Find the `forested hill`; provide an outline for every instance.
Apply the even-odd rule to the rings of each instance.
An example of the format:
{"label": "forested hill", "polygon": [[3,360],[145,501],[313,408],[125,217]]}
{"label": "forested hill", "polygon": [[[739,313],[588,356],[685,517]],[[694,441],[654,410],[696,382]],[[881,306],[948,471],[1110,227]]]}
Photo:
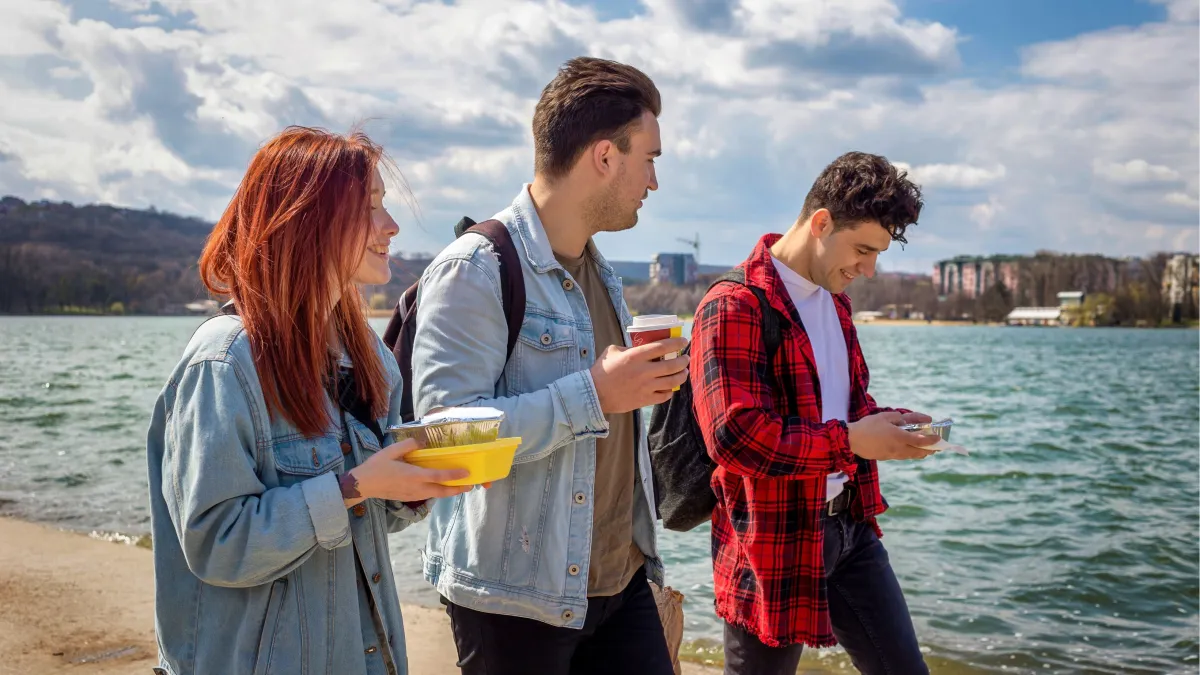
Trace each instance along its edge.
{"label": "forested hill", "polygon": [[196,275],[196,259],[213,224],[197,219],[151,210],[124,209],[105,205],[76,205],[43,201],[27,203],[11,196],[0,199],[0,313],[36,313],[65,311],[163,313],[182,311],[184,304],[207,296]]}

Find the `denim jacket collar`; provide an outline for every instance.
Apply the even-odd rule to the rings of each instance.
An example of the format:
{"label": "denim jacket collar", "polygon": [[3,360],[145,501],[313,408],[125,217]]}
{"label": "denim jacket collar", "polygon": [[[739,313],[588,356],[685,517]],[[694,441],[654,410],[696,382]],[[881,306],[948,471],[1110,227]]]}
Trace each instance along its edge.
{"label": "denim jacket collar", "polygon": [[[514,222],[520,242],[524,249],[528,260],[537,272],[543,273],[562,268],[555,256],[545,229],[529,191],[531,187],[531,183],[525,183],[512,203],[511,209],[515,217]],[[597,248],[593,239],[589,237],[585,248],[603,271],[605,279],[615,278],[615,270]]]}

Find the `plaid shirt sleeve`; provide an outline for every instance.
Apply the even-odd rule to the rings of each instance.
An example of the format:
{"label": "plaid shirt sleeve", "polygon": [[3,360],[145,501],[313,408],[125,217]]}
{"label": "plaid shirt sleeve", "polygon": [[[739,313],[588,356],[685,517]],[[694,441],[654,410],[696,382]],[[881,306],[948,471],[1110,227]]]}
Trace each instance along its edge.
{"label": "plaid shirt sleeve", "polygon": [[[754,478],[780,478],[810,479],[837,471],[853,474],[857,469],[856,457],[850,451],[847,427],[842,420],[816,424],[797,417],[786,417],[779,414],[768,383],[763,378],[767,359],[762,333],[761,307],[752,292],[740,286],[722,285],[714,289],[696,317],[692,333],[691,364],[695,414],[711,457],[729,472]],[[785,365],[792,376],[797,368],[807,368],[807,363],[789,364]]]}

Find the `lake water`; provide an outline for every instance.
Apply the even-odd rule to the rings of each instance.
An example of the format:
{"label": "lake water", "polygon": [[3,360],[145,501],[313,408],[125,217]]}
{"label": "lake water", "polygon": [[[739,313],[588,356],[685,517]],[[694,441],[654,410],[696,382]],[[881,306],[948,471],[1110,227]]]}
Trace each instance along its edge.
{"label": "lake water", "polygon": [[[921,641],[935,673],[1196,673],[1198,664],[1200,525],[1200,369],[1197,331],[1158,331],[864,326],[859,331],[872,373],[872,392],[882,405],[904,406],[956,419],[954,440],[967,446],[972,456],[936,456],[922,462],[882,464],[883,486],[892,508],[881,520],[887,546],[909,602]],[[0,513],[82,530],[140,534],[148,531],[144,437],[152,403],[199,318],[0,318]],[[661,538],[670,584],[685,593],[688,638],[719,638],[721,628],[713,615],[707,527],[685,534],[665,532]],[[392,538],[393,559],[405,600],[432,604],[437,600],[419,576],[423,525]],[[806,656],[806,662],[838,672],[847,667],[837,649]]]}

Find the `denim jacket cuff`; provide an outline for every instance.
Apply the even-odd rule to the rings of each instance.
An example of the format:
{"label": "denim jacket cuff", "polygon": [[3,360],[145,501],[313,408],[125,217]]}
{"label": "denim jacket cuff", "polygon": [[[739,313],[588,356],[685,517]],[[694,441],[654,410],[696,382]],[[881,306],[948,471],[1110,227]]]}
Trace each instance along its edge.
{"label": "denim jacket cuff", "polygon": [[565,412],[570,428],[576,439],[592,436],[602,437],[607,435],[609,430],[607,420],[601,409],[599,398],[590,371],[584,370],[563,377],[549,385]]}
{"label": "denim jacket cuff", "polygon": [[347,542],[350,537],[349,517],[337,481],[336,473],[329,472],[304,481],[300,484],[319,545],[326,549],[334,549]]}

